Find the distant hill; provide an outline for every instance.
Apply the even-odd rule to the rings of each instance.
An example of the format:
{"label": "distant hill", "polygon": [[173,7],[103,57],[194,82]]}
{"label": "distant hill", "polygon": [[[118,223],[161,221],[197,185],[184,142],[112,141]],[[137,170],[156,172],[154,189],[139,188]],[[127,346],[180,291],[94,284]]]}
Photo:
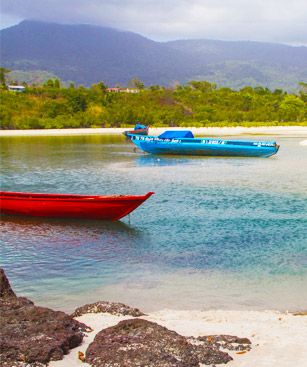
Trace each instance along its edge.
{"label": "distant hill", "polygon": [[17,81],[21,83],[22,82],[24,82],[28,84],[37,84],[37,85],[45,83],[46,81],[50,79],[54,79],[58,78],[56,75],[46,71],[35,70],[33,71],[29,71],[13,70],[6,75],[6,79],[7,83],[13,83]]}
{"label": "distant hill", "polygon": [[255,86],[259,84],[273,89],[277,88],[296,89],[298,81],[303,81],[307,80],[307,47],[296,47],[280,44],[243,41],[194,40],[180,40],[167,43],[172,48],[190,55],[193,58],[195,70],[199,70],[199,74],[193,78],[214,81],[219,84],[236,88],[240,88],[246,85],[250,85]]}
{"label": "distant hill", "polygon": [[274,88],[296,89],[298,81],[307,81],[307,47],[293,47],[284,45],[254,42],[232,42],[208,40],[182,40],[162,43],[153,41],[137,34],[108,28],[88,25],[64,25],[31,21],[24,21],[17,25],[0,31],[1,51],[1,64],[8,68],[25,72],[43,71],[56,75],[65,81],[73,81],[79,84],[89,85],[102,80],[110,86],[117,84],[127,85],[128,81],[137,77],[148,85],[158,84],[168,85],[177,81],[184,83],[190,80],[209,80],[221,85],[239,88],[245,85],[261,85]]}

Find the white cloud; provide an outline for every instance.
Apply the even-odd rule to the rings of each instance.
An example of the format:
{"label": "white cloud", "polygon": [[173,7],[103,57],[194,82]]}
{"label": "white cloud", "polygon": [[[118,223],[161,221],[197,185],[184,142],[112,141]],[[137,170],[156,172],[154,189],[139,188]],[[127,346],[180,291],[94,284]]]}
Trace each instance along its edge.
{"label": "white cloud", "polygon": [[27,0],[2,0],[2,9],[3,17],[11,17],[19,19],[35,19],[45,21],[68,23],[87,23],[108,26],[136,32],[157,40],[164,40],[184,38],[208,38],[232,40],[253,40],[302,44],[307,44],[307,0],[256,0],[252,1],[244,0],[155,0]]}

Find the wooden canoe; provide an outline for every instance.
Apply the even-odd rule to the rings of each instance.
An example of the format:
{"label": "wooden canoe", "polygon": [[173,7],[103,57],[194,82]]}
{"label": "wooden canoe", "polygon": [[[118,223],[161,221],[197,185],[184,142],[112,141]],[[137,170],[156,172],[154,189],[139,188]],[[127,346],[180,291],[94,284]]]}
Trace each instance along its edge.
{"label": "wooden canoe", "polygon": [[133,211],[154,193],[149,191],[146,195],[138,195],[97,196],[87,195],[65,194],[52,194],[21,192],[8,192],[0,191],[0,212],[4,214],[15,215],[22,215],[40,217],[75,218],[111,220],[114,221],[119,220]]}

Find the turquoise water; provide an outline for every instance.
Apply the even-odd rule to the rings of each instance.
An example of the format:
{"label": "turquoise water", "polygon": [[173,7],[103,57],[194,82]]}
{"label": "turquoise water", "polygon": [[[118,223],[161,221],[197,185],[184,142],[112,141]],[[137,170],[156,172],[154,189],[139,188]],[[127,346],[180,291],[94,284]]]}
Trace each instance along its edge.
{"label": "turquoise water", "polygon": [[[148,310],[167,308],[188,309],[226,308],[237,309],[298,309],[307,307],[307,147],[299,144],[302,138],[278,138],[281,148],[277,155],[267,159],[252,158],[154,157],[133,151],[132,144],[117,136],[79,136],[71,137],[1,138],[1,186],[3,190],[45,192],[97,194],[143,194],[149,191],[157,193],[129,216],[116,223],[69,220],[2,217],[1,228],[0,265],[5,268],[16,291],[41,304],[68,311],[82,304],[100,299],[119,301]],[[260,137],[251,138],[272,140],[272,136]]]}

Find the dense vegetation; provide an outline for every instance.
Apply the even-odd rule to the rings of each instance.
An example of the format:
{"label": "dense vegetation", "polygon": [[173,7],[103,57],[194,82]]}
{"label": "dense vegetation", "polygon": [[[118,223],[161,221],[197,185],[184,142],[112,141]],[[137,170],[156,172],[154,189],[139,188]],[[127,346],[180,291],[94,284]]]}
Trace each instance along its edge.
{"label": "dense vegetation", "polygon": [[5,89],[4,84],[1,90],[1,109],[0,113],[1,129],[67,128],[90,127],[116,127],[134,125],[137,121],[154,126],[228,126],[291,125],[307,125],[307,84],[301,82],[301,91],[296,95],[287,93],[280,89],[274,91],[261,87],[245,87],[238,91],[223,87],[218,89],[214,84],[204,81],[193,81],[186,85],[179,85],[173,88],[166,88],[154,85],[146,89],[138,79],[133,82],[141,89],[138,94],[108,92],[104,83],[93,85],[89,88],[72,86],[65,88],[61,87],[59,80],[50,80],[42,86],[28,86],[25,92],[21,93],[12,92]]}

